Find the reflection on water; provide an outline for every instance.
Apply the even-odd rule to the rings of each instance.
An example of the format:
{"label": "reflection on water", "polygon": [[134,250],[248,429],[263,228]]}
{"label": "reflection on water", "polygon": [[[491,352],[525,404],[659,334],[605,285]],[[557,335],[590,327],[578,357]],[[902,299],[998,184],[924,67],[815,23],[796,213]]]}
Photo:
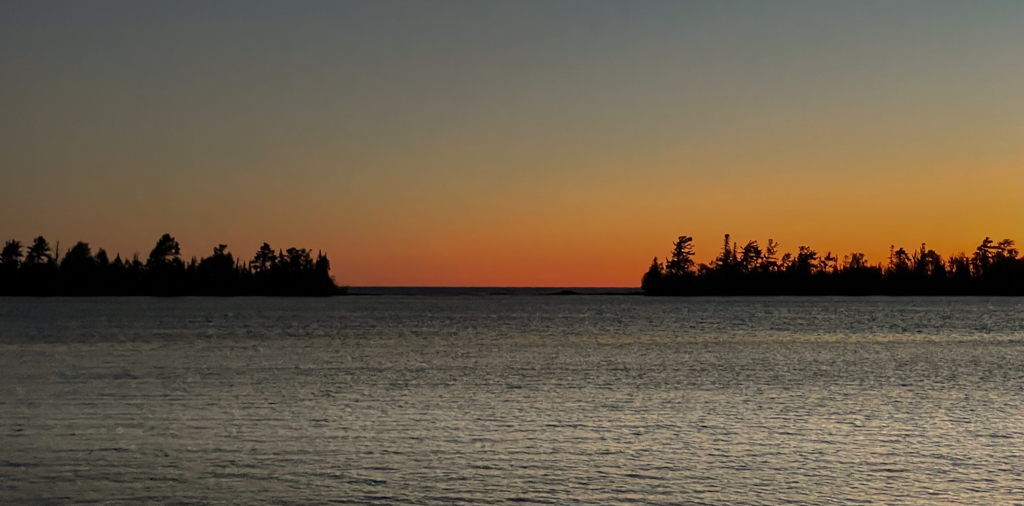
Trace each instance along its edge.
{"label": "reflection on water", "polygon": [[0,299],[0,502],[95,500],[119,502],[378,502],[404,504],[523,502],[779,504],[828,504],[868,501],[890,504],[1014,504],[1024,498],[1024,324],[1022,299],[654,299],[624,296],[501,296],[445,297],[370,296],[327,299]]}

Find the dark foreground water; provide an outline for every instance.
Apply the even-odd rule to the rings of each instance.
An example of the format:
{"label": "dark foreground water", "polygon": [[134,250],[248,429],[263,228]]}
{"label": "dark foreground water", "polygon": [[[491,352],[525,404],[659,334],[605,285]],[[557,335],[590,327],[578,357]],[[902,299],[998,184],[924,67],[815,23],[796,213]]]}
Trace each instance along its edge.
{"label": "dark foreground water", "polygon": [[558,504],[1024,504],[1024,300],[883,298],[653,299],[631,296],[483,296],[362,296],[328,299],[0,299],[0,503],[338,503],[439,504],[531,502]]}

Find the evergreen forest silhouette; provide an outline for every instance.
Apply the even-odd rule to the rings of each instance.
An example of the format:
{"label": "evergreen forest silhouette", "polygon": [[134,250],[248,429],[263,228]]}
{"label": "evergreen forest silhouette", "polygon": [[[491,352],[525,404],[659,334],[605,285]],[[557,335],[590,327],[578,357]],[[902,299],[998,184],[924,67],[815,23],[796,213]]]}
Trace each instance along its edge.
{"label": "evergreen forest silhouette", "polygon": [[311,250],[296,248],[276,251],[264,242],[251,261],[236,260],[223,244],[216,247],[210,256],[186,262],[182,260],[178,242],[168,234],[164,234],[143,263],[136,254],[131,260],[122,260],[119,254],[112,261],[105,250],[99,249],[94,256],[88,243],[78,242],[61,256],[41,235],[26,247],[16,240],[8,240],[0,253],[0,295],[72,296],[125,295],[146,295],[167,296],[200,295],[234,296],[241,295],[294,296],[326,296],[344,294],[345,290],[336,285],[329,273],[330,265],[326,255],[319,253],[314,260]]}
{"label": "evergreen forest silhouette", "polygon": [[806,246],[800,246],[796,254],[780,252],[778,243],[770,239],[764,249],[754,240],[741,247],[726,234],[720,254],[708,264],[697,264],[694,260],[693,237],[681,236],[674,242],[670,256],[662,264],[656,257],[642,278],[641,287],[646,295],[1024,295],[1024,262],[1011,239],[995,242],[987,236],[972,254],[958,253],[945,258],[923,244],[913,252],[891,247],[887,263],[869,264],[863,253],[853,253],[840,258],[829,252],[823,255]]}
{"label": "evergreen forest silhouette", "polygon": [[[945,258],[924,244],[912,252],[891,247],[888,262],[869,264],[863,253],[852,253],[841,258],[829,252],[822,255],[808,246],[800,246],[796,254],[780,252],[779,244],[770,239],[764,249],[754,240],[741,247],[726,234],[718,257],[706,264],[695,263],[693,237],[679,236],[664,263],[655,257],[640,284],[645,295],[1024,295],[1024,261],[1013,240],[994,241],[987,236],[971,255],[961,252]],[[42,236],[27,246],[16,240],[8,240],[0,253],[0,295],[69,296],[118,295],[154,295],[161,296],[206,295],[329,296],[347,293],[329,276],[330,264],[326,255],[297,247],[276,251],[265,242],[250,261],[235,258],[222,243],[208,257],[183,261],[178,242],[168,234],[162,235],[144,262],[137,255],[125,261],[118,254],[112,261],[105,250],[99,249],[94,255],[88,243],[79,242],[62,254],[53,250]]]}

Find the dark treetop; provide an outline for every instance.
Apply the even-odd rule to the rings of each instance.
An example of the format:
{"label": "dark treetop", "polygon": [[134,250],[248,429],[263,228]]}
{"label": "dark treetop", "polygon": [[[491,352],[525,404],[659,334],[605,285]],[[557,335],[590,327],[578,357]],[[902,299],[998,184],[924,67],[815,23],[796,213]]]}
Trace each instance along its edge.
{"label": "dark treetop", "polygon": [[790,253],[780,254],[779,244],[770,239],[763,249],[754,240],[741,247],[726,234],[720,255],[708,264],[696,264],[693,259],[694,251],[692,237],[682,236],[674,242],[671,254],[662,264],[656,257],[642,279],[642,290],[649,295],[1024,295],[1024,259],[1018,259],[1019,252],[1011,239],[994,242],[987,236],[971,255],[958,253],[945,258],[922,244],[919,250],[908,253],[905,249],[891,247],[888,262],[871,265],[867,262],[863,253],[852,253],[841,258],[829,252],[823,256],[809,247],[800,246],[796,255]]}
{"label": "dark treetop", "polygon": [[329,273],[330,265],[326,256],[319,253],[314,260],[309,250],[297,248],[276,251],[265,242],[250,261],[236,260],[225,245],[216,246],[210,256],[196,260],[195,256],[187,263],[181,259],[179,243],[170,234],[164,234],[143,263],[136,254],[132,260],[122,260],[119,254],[111,261],[105,250],[99,249],[95,255],[87,243],[79,242],[61,256],[59,251],[54,252],[44,237],[38,237],[26,249],[18,240],[7,241],[0,255],[0,295],[57,295],[78,296],[101,295],[254,295],[324,296],[344,294],[345,290],[336,285]]}

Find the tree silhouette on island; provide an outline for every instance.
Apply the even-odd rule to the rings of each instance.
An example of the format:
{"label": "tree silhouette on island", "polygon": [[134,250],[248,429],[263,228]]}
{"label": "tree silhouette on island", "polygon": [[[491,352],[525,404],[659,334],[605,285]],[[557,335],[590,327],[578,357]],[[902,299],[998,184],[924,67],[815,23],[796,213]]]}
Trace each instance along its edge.
{"label": "tree silhouette on island", "polygon": [[314,260],[311,251],[299,247],[276,252],[265,242],[250,261],[236,260],[224,244],[218,245],[208,257],[183,262],[178,242],[170,234],[164,234],[157,242],[144,263],[136,255],[130,260],[122,260],[119,254],[112,261],[105,250],[99,249],[94,256],[88,243],[78,242],[61,258],[43,237],[37,237],[27,249],[17,240],[7,241],[0,253],[0,295],[72,296],[125,295],[181,296],[188,295],[236,296],[243,295],[292,296],[328,296],[345,294],[346,290],[336,285],[330,274],[330,261],[320,252]]}
{"label": "tree silhouette on island", "polygon": [[670,256],[662,264],[656,257],[642,278],[641,289],[648,295],[934,295],[1024,295],[1024,259],[1018,259],[1019,252],[1011,239],[995,242],[987,236],[969,258],[964,252],[955,254],[946,259],[922,243],[919,250],[909,253],[903,248],[890,247],[889,262],[872,265],[867,262],[864,254],[855,252],[840,258],[829,252],[823,256],[809,247],[800,245],[795,256],[790,253],[779,256],[779,244],[770,239],[763,250],[756,241],[748,241],[742,248],[726,234],[723,246],[718,256],[708,264],[695,264],[693,238],[681,235],[674,243]]}
{"label": "tree silhouette on island", "polygon": [[[841,258],[829,252],[823,256],[808,246],[799,246],[796,254],[780,252],[780,244],[769,239],[763,250],[757,241],[748,241],[742,248],[726,234],[718,257],[706,264],[697,264],[694,259],[695,247],[691,236],[679,236],[664,263],[655,257],[640,283],[644,294],[657,296],[744,295],[1024,295],[1024,260],[1012,240],[994,241],[987,236],[970,256],[961,252],[945,258],[924,245],[912,252],[891,247],[887,263],[869,264],[863,253],[852,253]],[[94,255],[88,243],[78,242],[61,257],[41,235],[27,247],[17,240],[8,240],[0,253],[0,295],[63,296],[136,295],[175,296],[193,295],[210,296],[329,296],[346,294],[347,290],[335,284],[326,255],[297,247],[276,251],[265,242],[248,262],[234,257],[223,243],[214,248],[210,256],[183,261],[176,238],[164,233],[143,263],[136,254],[131,260],[123,260],[118,254],[112,261],[105,250],[99,249]]]}

